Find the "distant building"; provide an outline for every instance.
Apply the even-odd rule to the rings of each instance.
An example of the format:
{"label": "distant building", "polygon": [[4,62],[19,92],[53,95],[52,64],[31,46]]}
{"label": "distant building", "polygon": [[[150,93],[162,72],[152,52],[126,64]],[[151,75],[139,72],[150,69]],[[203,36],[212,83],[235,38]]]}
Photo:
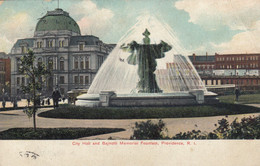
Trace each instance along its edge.
{"label": "distant building", "polygon": [[15,43],[11,51],[10,55],[12,59],[11,82],[12,95],[14,96],[21,95],[21,85],[25,85],[29,82],[24,76],[18,73],[20,58],[27,53],[28,49],[30,49],[34,51],[36,58],[36,64],[45,63],[50,70],[52,70],[52,75],[48,77],[44,83],[44,90],[43,88],[44,95],[49,96],[56,86],[58,86],[62,95],[66,95],[69,90],[83,88],[88,89],[100,66],[114,47],[113,45],[103,43],[98,37],[90,35],[81,35],[80,28],[73,18],[70,17],[69,14],[61,9],[57,9],[53,11],[48,11],[46,15],[39,19],[35,29],[34,35],[32,38],[20,39]]}
{"label": "distant building", "polygon": [[216,64],[215,61],[215,56],[210,55],[210,57],[206,52],[206,55],[202,56],[197,56],[194,54],[191,56],[189,56],[190,59],[197,71],[199,75],[213,75],[213,71],[214,71],[216,67],[215,64]]}
{"label": "distant building", "polygon": [[222,85],[227,84],[233,84],[238,87],[239,87],[243,90],[253,91],[260,90],[260,53],[252,54],[216,54],[214,55],[198,55],[192,54],[189,58],[198,72],[201,78],[206,86]]}
{"label": "distant building", "polygon": [[10,95],[11,78],[11,59],[5,54],[7,53],[1,52],[0,53],[0,94],[3,95],[3,93],[8,96]]}

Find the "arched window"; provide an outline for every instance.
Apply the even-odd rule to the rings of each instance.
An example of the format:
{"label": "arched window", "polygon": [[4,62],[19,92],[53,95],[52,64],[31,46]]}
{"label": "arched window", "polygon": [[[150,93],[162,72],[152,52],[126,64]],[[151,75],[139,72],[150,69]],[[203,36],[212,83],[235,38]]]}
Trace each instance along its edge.
{"label": "arched window", "polygon": [[60,59],[60,70],[64,70],[64,58],[62,56]]}

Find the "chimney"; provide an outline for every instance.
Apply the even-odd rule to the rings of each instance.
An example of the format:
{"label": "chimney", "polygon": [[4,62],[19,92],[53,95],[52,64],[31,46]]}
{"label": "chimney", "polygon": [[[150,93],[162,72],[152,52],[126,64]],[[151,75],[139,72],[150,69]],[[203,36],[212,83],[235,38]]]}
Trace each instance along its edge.
{"label": "chimney", "polygon": [[195,62],[195,57],[196,57],[195,53],[193,53],[193,62]]}

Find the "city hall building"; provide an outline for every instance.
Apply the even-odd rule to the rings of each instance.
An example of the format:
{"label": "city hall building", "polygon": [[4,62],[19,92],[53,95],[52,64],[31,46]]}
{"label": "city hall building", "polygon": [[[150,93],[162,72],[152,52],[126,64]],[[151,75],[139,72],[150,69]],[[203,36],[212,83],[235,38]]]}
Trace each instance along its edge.
{"label": "city hall building", "polygon": [[48,11],[46,15],[40,18],[36,26],[34,34],[32,38],[19,39],[14,45],[11,50],[10,56],[11,58],[11,88],[12,96],[17,96],[22,97],[21,89],[21,85],[26,85],[28,81],[25,77],[18,72],[21,57],[27,53],[28,49],[31,49],[35,53],[36,59],[35,65],[43,63],[52,71],[52,73],[43,84],[44,86],[43,93],[48,97],[57,86],[60,90],[61,94],[66,95],[69,90],[76,89],[88,89],[99,68],[108,55],[113,50],[114,45],[106,44],[101,41],[98,37],[91,35],[81,35],[80,28],[73,18],[71,18],[67,12],[61,9],[57,9],[53,11]]}

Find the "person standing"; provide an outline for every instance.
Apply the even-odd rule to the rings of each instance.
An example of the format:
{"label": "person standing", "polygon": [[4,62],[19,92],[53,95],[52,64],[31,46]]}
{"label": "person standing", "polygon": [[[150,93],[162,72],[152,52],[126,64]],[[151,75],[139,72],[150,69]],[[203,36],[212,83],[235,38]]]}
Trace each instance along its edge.
{"label": "person standing", "polygon": [[17,98],[15,96],[13,103],[13,107],[16,108],[17,108],[18,104],[17,106]]}
{"label": "person standing", "polygon": [[50,98],[48,97],[47,101],[47,105],[50,105]]}
{"label": "person standing", "polygon": [[5,109],[6,102],[4,98],[2,102],[3,109]]}
{"label": "person standing", "polygon": [[30,98],[27,98],[28,108],[30,104]]}
{"label": "person standing", "polygon": [[53,103],[54,109],[57,107],[59,107],[59,102],[58,104],[60,97],[61,99],[61,95],[58,89],[56,88],[54,92],[52,94],[53,101],[54,105]]}
{"label": "person standing", "polygon": [[235,89],[236,101],[240,100],[239,99],[240,93],[240,90],[237,88]]}

